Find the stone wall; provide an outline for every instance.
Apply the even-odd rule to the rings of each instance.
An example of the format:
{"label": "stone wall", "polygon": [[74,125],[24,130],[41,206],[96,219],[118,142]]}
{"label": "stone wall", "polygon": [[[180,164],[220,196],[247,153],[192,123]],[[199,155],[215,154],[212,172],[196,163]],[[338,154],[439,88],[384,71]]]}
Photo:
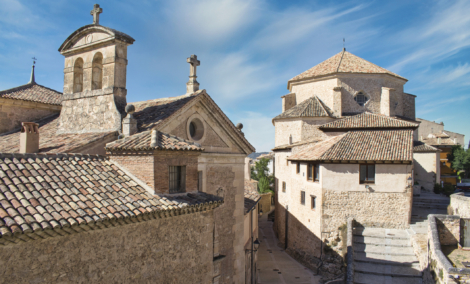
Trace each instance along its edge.
{"label": "stone wall", "polygon": [[450,197],[450,205],[453,211],[453,215],[458,215],[462,218],[470,218],[470,196],[465,196],[464,193],[455,193],[457,194],[452,194]]}
{"label": "stone wall", "polygon": [[213,237],[213,211],[182,215],[164,219],[160,219],[63,236],[0,247],[0,274],[7,278],[9,283],[178,283],[187,284],[189,278],[191,283],[212,283],[213,255],[212,249]]}
{"label": "stone wall", "polygon": [[[470,283],[470,269],[466,268],[455,268],[443,253],[441,249],[441,245],[455,245],[459,242],[460,230],[460,217],[453,215],[432,215],[434,214],[428,216],[428,220],[429,260],[429,268],[433,277],[435,282],[444,284],[448,283]],[[453,279],[459,280],[457,282]]]}
{"label": "stone wall", "polygon": [[214,248],[214,256],[224,255],[225,257],[220,264],[217,275],[214,275],[220,284],[244,283],[245,273],[244,226],[244,162],[246,155],[240,154],[228,154],[202,153],[198,160],[198,170],[202,172],[203,182],[202,180],[203,187],[202,191],[216,195],[223,195],[224,199],[224,204],[214,210],[215,217]]}
{"label": "stone wall", "polygon": [[165,194],[169,194],[169,166],[186,166],[186,176],[185,180],[186,188],[186,192],[194,192],[198,190],[198,157],[201,152],[179,151],[153,151],[155,152],[141,153],[135,153],[129,152],[125,153],[117,152],[110,153],[110,159],[122,166],[150,187],[157,193]]}
{"label": "stone wall", "polygon": [[334,87],[338,87],[338,78],[328,78],[318,79],[310,81],[298,83],[294,83],[291,87],[291,93],[296,93],[296,103],[299,104],[309,98],[316,96],[331,109],[333,110],[333,103],[334,99],[333,92]]}
{"label": "stone wall", "polygon": [[289,144],[289,137],[292,136],[292,141],[293,143],[301,141],[302,137],[302,120],[298,119],[287,119],[289,120],[275,121],[275,146],[284,145]]}
{"label": "stone wall", "polygon": [[67,133],[105,132],[112,131],[119,131],[121,128],[121,114],[118,109],[118,105],[115,99],[116,97],[111,92],[103,95],[88,97],[80,95],[76,95],[76,99],[63,100],[61,114],[59,120],[58,134]]}
{"label": "stone wall", "polygon": [[440,157],[439,152],[416,152],[413,153],[414,167],[414,181],[419,183],[421,190],[429,192],[433,192],[434,184],[440,182]]}
{"label": "stone wall", "polygon": [[334,232],[342,225],[346,223],[347,218],[352,217],[359,223],[365,226],[404,229],[408,228],[411,209],[411,192],[397,193],[363,192],[325,190],[323,195],[322,214],[322,232]]}
{"label": "stone wall", "polygon": [[284,112],[297,105],[296,99],[296,95],[295,93],[291,93],[281,97],[282,99],[282,112]]}
{"label": "stone wall", "polygon": [[404,93],[403,96],[403,116],[414,120],[416,119],[415,108],[415,102],[416,96],[410,94]]}
{"label": "stone wall", "polygon": [[33,122],[46,117],[56,114],[60,112],[61,106],[49,105],[24,101],[17,100],[3,99],[0,98],[0,133],[4,133],[21,127],[21,122]]}
{"label": "stone wall", "polygon": [[319,139],[325,139],[329,138],[328,135],[319,129],[319,126],[333,121],[335,119],[327,118],[317,118],[315,119],[306,119],[302,120],[301,136],[301,140],[304,141],[310,139],[318,138]]}

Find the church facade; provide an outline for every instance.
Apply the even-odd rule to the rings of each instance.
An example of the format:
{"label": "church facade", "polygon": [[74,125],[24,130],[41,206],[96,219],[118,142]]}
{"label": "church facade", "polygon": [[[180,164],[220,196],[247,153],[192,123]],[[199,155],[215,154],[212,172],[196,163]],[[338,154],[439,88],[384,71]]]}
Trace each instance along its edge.
{"label": "church facade", "polygon": [[[246,259],[244,230],[245,184],[244,169],[246,156],[255,150],[244,136],[241,125],[234,125],[205,90],[200,90],[196,78],[197,56],[193,55],[187,60],[191,67],[190,79],[184,95],[128,103],[126,83],[127,51],[135,40],[128,35],[101,25],[98,20],[102,9],[97,4],[92,11],[94,22],[75,31],[62,44],[58,51],[65,57],[63,94],[55,92],[53,98],[61,101],[55,111],[17,123],[0,136],[0,214],[0,252],[2,264],[1,274],[11,276],[11,282],[43,281],[48,283],[67,282],[95,283],[112,282],[179,283],[245,283]],[[20,88],[22,98],[28,93]],[[22,147],[19,141],[24,141],[28,147]]]}

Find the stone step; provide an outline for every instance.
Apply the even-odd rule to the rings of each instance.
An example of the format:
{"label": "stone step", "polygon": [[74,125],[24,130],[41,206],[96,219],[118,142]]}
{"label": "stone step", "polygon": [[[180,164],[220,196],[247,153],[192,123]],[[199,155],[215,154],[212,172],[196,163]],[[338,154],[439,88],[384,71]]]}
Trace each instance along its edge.
{"label": "stone step", "polygon": [[420,270],[419,264],[415,263],[408,266],[389,264],[368,263],[362,262],[356,262],[354,265],[354,271],[356,272],[388,276],[402,276],[421,277],[422,273]]}
{"label": "stone step", "polygon": [[354,247],[354,251],[357,252],[373,253],[380,254],[400,255],[404,255],[415,256],[414,251],[412,246],[400,246],[402,247],[384,245],[366,244],[355,244]]}
{"label": "stone step", "polygon": [[367,284],[376,284],[380,283],[387,284],[393,284],[397,283],[404,284],[422,284],[422,278],[418,277],[411,277],[395,276],[397,277],[391,276],[377,275],[365,273],[356,272],[354,276],[354,283]]}
{"label": "stone step", "polygon": [[410,228],[415,234],[427,234],[428,232],[428,228],[427,224],[423,226],[413,225],[411,225]]}
{"label": "stone step", "polygon": [[450,203],[450,199],[434,199],[418,197],[414,197],[413,200],[413,204],[415,203],[419,203],[436,204],[448,204]]}
{"label": "stone step", "polygon": [[355,252],[354,255],[354,259],[357,260],[365,262],[388,263],[392,262],[403,263],[417,263],[418,261],[415,255],[401,254],[398,253],[394,254],[366,252]]}
{"label": "stone step", "polygon": [[406,247],[411,245],[411,243],[409,239],[398,239],[379,237],[358,236],[353,236],[353,240],[355,244],[367,244],[384,245],[402,247]]}
{"label": "stone step", "polygon": [[415,203],[414,201],[413,206],[413,208],[418,208],[435,209],[441,209],[446,210],[449,204],[447,202],[447,204],[425,203]]}
{"label": "stone step", "polygon": [[405,230],[392,229],[376,228],[371,228],[368,227],[364,228],[355,228],[353,231],[353,235],[356,236],[373,237],[382,238],[401,239],[405,239],[403,240],[409,239],[409,237]]}

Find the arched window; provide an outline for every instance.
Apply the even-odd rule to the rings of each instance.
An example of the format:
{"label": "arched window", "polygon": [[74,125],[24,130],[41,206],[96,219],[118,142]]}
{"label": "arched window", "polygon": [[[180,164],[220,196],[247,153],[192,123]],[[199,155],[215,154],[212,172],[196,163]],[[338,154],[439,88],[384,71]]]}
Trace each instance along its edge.
{"label": "arched window", "polygon": [[98,52],[99,53],[96,53],[93,59],[92,66],[92,90],[102,89],[103,68],[103,58],[102,54]]}
{"label": "arched window", "polygon": [[81,58],[77,58],[74,65],[74,72],[73,91],[74,93],[83,91],[83,59]]}
{"label": "arched window", "polygon": [[359,92],[354,98],[354,99],[360,106],[364,106],[367,102],[369,100],[367,96],[362,92]]}

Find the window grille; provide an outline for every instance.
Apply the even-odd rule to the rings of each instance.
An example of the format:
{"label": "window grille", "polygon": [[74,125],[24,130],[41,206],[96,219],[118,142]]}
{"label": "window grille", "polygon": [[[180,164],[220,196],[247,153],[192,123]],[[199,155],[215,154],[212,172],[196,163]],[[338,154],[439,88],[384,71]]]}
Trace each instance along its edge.
{"label": "window grille", "polygon": [[375,181],[375,164],[361,164],[360,167],[360,182],[361,184],[368,183],[374,183]]}
{"label": "window grille", "polygon": [[282,182],[282,192],[286,192],[286,182]]}
{"label": "window grille", "polygon": [[354,99],[360,106],[364,106],[365,104],[368,100],[367,96],[366,96],[361,92],[359,92],[354,98]]}
{"label": "window grille", "polygon": [[186,167],[184,166],[169,166],[169,189],[170,193],[182,193],[186,192],[185,183],[186,171]]}
{"label": "window grille", "polygon": [[301,191],[301,200],[300,201],[301,205],[305,205],[305,191]]}

